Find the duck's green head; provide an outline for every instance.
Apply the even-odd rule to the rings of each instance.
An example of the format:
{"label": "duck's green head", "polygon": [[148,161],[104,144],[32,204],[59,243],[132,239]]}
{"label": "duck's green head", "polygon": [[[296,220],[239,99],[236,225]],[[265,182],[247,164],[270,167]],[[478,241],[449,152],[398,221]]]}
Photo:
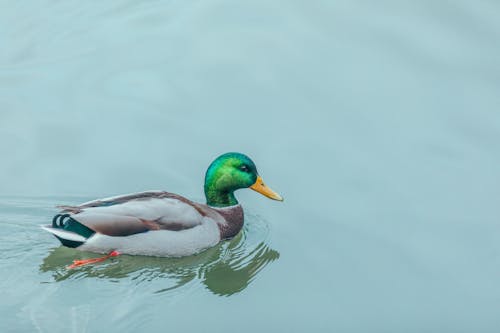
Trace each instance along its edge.
{"label": "duck's green head", "polygon": [[243,188],[250,188],[274,200],[283,201],[283,198],[265,185],[262,179],[258,174],[255,164],[248,156],[240,153],[227,153],[220,156],[211,163],[206,173],[204,187],[207,203],[209,206],[220,207],[229,206],[239,204],[234,195],[234,191]]}

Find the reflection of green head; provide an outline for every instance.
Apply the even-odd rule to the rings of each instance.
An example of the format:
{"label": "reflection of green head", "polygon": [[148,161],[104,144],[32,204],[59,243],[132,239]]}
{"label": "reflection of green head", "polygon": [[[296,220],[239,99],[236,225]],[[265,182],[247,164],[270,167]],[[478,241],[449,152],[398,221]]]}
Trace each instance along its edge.
{"label": "reflection of green head", "polygon": [[257,181],[258,173],[255,165],[251,159],[245,155],[240,153],[227,153],[220,156],[212,162],[206,172],[204,189],[207,202],[208,205],[218,207],[229,206],[239,204],[234,195],[234,191],[239,189],[251,187]]}

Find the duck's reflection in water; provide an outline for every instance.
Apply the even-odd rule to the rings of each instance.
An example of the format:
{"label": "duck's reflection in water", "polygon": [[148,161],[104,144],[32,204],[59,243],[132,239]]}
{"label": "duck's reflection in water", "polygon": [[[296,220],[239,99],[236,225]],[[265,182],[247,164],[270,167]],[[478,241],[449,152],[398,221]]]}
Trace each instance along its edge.
{"label": "duck's reflection in water", "polygon": [[190,283],[200,283],[204,285],[214,294],[227,296],[241,291],[247,287],[261,270],[268,264],[279,258],[279,253],[268,246],[265,242],[251,244],[247,236],[249,231],[246,227],[243,232],[231,240],[222,243],[197,255],[181,258],[164,258],[123,255],[101,264],[85,266],[75,269],[67,269],[67,265],[75,259],[80,259],[98,256],[93,253],[89,253],[63,247],[59,247],[51,251],[40,266],[40,272],[51,272],[55,281],[93,277],[107,279],[111,281],[118,281],[126,278],[131,280],[135,283],[141,283],[161,279],[163,287],[155,293],[162,293],[174,290]]}

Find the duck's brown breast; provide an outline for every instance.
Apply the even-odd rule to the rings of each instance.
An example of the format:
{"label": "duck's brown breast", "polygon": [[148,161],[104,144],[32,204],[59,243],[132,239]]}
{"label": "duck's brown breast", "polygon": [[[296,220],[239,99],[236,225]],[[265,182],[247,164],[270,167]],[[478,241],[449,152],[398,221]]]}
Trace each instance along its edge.
{"label": "duck's brown breast", "polygon": [[219,224],[219,226],[221,233],[221,239],[226,239],[231,238],[237,235],[242,228],[244,224],[244,213],[241,205],[235,205],[235,206],[220,208],[212,208],[224,218],[225,223]]}

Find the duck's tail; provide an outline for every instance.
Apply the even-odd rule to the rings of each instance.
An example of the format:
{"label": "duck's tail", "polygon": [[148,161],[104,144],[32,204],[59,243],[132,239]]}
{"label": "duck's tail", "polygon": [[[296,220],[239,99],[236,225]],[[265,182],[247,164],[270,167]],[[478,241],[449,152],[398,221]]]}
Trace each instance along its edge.
{"label": "duck's tail", "polygon": [[40,227],[45,230],[53,234],[63,245],[68,247],[75,248],[85,243],[95,232],[72,218],[70,214],[57,214],[52,221],[52,225],[44,225]]}

